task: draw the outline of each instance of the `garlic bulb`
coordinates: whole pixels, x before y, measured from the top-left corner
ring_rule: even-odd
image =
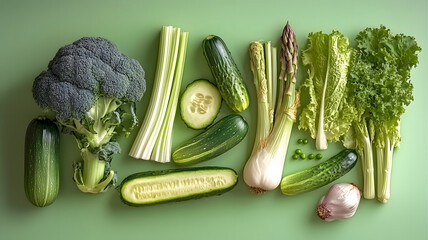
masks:
[[[336,184],[331,187],[328,192],[327,195],[322,197],[318,206],[317,211],[317,215],[322,219],[326,221],[332,221],[338,219],[344,219],[352,217],[355,213],[358,207],[360,200],[361,196],[361,192],[359,188],[355,185],[351,183],[339,183],[341,184]]]

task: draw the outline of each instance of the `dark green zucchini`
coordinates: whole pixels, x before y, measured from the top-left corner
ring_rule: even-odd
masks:
[[[232,114],[223,118],[208,128],[200,134],[184,142],[173,151],[172,159],[176,164],[183,165],[190,165],[211,159],[224,153],[235,146],[240,142],[241,142],[248,132],[248,125],[244,119],[239,114]]]
[[[249,95],[241,74],[234,61],[231,54],[223,40],[219,36],[210,35],[203,40],[202,46],[204,54],[221,95],[225,102],[233,111],[238,112],[244,111],[249,105]]]
[[[280,185],[282,193],[288,195],[294,195],[314,190],[330,183],[336,180],[341,177],[352,169],[355,165],[357,161],[357,154],[354,150],[346,149],[329,159],[317,165],[307,169],[284,177],[282,180]]]
[[[25,160],[24,165],[24,188],[27,199],[34,205],[40,207],[48,206],[56,200],[59,190],[59,139],[60,137],[58,128],[55,123],[48,119],[42,118],[38,118],[32,120],[28,126],[26,133],[25,144],[25,151],[24,156]]]
[[[191,168],[163,170],[143,172],[133,174],[125,178],[117,188],[120,194],[121,200],[125,203],[131,206],[142,206],[170,202],[175,202],[217,195],[220,195],[234,188],[238,180],[238,175],[233,169],[220,167],[200,167],[198,168]]]

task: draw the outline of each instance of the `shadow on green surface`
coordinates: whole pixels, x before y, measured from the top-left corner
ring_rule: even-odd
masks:
[[[2,179],[4,200],[10,211],[27,211],[30,209],[39,209],[31,204],[26,198],[24,190],[24,158],[25,136],[27,127],[31,120],[43,114],[41,109],[37,105],[32,97],[31,90],[34,76],[27,76],[25,81],[19,81],[20,83],[13,86],[4,94],[0,96],[0,106],[3,111],[2,117],[0,117],[1,134],[0,143],[0,168]],[[60,189],[58,198],[67,195],[73,194],[75,185],[71,179],[72,175],[72,162],[77,160],[79,157],[75,143],[71,136],[67,136],[61,134]],[[71,149],[64,146],[73,146]]]
[[[25,134],[27,126],[34,116],[36,118],[38,110],[32,98],[31,89],[33,76],[30,76],[28,81],[18,81],[20,84],[13,85],[7,92],[0,97],[0,101],[2,112],[2,117],[0,117],[0,126],[2,126],[0,142],[0,162],[3,180],[2,183],[4,187],[3,194],[8,205],[15,210],[26,210],[32,206],[26,199],[24,189],[24,152]]]

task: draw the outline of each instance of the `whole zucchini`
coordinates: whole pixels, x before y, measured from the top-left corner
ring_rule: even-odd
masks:
[[[349,149],[345,149],[340,152],[336,155],[329,159],[317,165],[307,169],[284,177],[282,180],[280,185],[282,193],[288,195],[294,195],[306,192],[311,191],[318,188],[328,184],[336,180],[341,177],[352,169],[355,165],[357,161],[357,153],[353,150]]]
[[[222,194],[234,188],[238,180],[238,175],[233,169],[220,167],[200,167],[198,168],[191,168],[163,170],[143,172],[133,174],[125,178],[117,188],[120,194],[121,200],[125,203],[131,206],[142,206],[170,202],[174,202],[211,196]]]
[[[239,114],[232,114],[223,118],[208,128],[200,134],[184,142],[173,151],[172,160],[179,165],[190,165],[211,159],[224,153],[235,146],[240,142],[241,142],[248,132],[248,125],[244,119]]]
[[[27,199],[35,206],[42,207],[52,204],[56,200],[59,189],[59,130],[55,123],[48,119],[40,117],[31,121],[27,128],[25,142],[25,149],[24,156],[25,160],[24,165],[24,188]]]
[[[238,112],[244,111],[249,105],[249,97],[248,92],[243,80],[242,76],[227,47],[223,40],[219,36],[210,35],[203,40],[202,45],[203,51],[216,83],[221,95],[225,102],[233,111]]]

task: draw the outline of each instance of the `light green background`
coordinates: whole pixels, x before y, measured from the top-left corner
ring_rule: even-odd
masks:
[[[427,239],[427,169],[428,144],[426,140],[428,116],[427,53],[428,6],[426,0],[360,1],[335,0],[331,1],[249,1],[241,0],[199,1],[17,1],[1,0],[0,5],[0,183],[0,239],[247,239]],[[253,104],[242,114],[249,124],[251,130],[243,142],[222,156],[200,165],[228,166],[237,170],[240,175],[253,143],[256,112],[254,101],[255,95],[249,66],[247,49],[250,41],[262,39],[271,40],[277,45],[283,27],[288,19],[295,32],[301,49],[305,46],[308,33],[314,31],[331,32],[334,28],[351,38],[351,44],[357,33],[367,27],[377,27],[382,23],[395,32],[415,36],[423,51],[420,55],[420,66],[412,71],[415,99],[402,118],[402,148],[395,151],[392,178],[392,198],[386,205],[373,200],[362,200],[355,216],[348,220],[329,223],[323,222],[315,216],[315,206],[330,185],[309,193],[291,197],[283,196],[278,189],[259,196],[251,194],[242,179],[234,190],[222,196],[141,208],[131,208],[120,202],[117,192],[113,190],[98,196],[80,193],[72,181],[71,163],[79,157],[75,141],[69,136],[63,136],[61,144],[61,186],[58,199],[53,205],[42,209],[34,207],[25,199],[23,188],[23,152],[25,129],[31,119],[42,113],[31,97],[32,80],[44,69],[59,47],[85,36],[102,36],[114,42],[122,52],[140,61],[146,72],[149,91],[138,105],[138,114],[142,119],[149,100],[157,57],[158,34],[162,25],[176,25],[189,32],[188,52],[184,74],[184,85],[198,78],[212,78],[201,51],[201,41],[208,34],[220,35],[229,47],[248,86]],[[174,168],[173,164],[160,164],[129,158],[127,154],[136,132],[127,139],[121,139],[123,153],[115,157],[112,168],[118,171],[119,180],[134,172],[148,170]],[[174,145],[198,133],[187,128],[178,116],[174,126]],[[299,147],[308,152],[314,151],[313,142],[303,147],[297,145],[296,140],[302,137],[308,138],[307,133],[293,129],[289,152]],[[311,166],[313,161],[293,161],[288,156],[285,167],[285,174]],[[361,169],[359,165],[337,182],[354,182],[361,186]],[[329,157],[341,149],[340,144],[331,144],[323,156]],[[302,82],[306,71],[299,71],[298,81]],[[231,112],[223,105],[220,117]]]

